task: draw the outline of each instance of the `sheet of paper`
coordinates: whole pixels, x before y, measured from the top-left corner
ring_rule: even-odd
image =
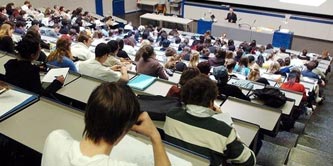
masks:
[[[26,100],[30,98],[32,95],[24,93],[10,89],[0,95],[0,116],[4,115],[6,113],[11,110],[15,107],[22,103]]]
[[[151,145],[145,143],[138,140],[131,136],[127,135],[120,141],[120,143],[113,148],[110,157],[118,160],[125,161],[133,163],[135,163],[140,166],[153,166],[154,164],[153,150]],[[172,165],[175,166],[190,166],[193,164],[189,162],[176,156],[169,153],[167,153]]]
[[[55,78],[62,75],[65,79],[69,70],[68,66],[67,68],[54,68],[50,69],[46,75],[44,77],[42,81],[43,82],[49,82],[49,83],[53,82],[54,79],[57,79]]]

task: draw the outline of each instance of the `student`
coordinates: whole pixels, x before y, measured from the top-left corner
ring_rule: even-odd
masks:
[[[5,22],[5,23],[1,25],[0,30],[0,50],[10,53],[15,53],[14,48],[14,43],[12,39],[12,35],[14,31],[14,26],[13,24],[9,22]]]
[[[164,69],[164,68],[159,62],[156,58],[156,55],[152,46],[148,45],[142,47],[142,56],[138,62],[137,61],[136,71],[139,73],[149,75],[154,77],[158,77],[162,79],[168,80],[168,76],[165,74]]]
[[[199,62],[199,56],[200,56],[198,51],[192,51],[190,59],[188,66],[189,67],[197,67],[197,66]]]
[[[245,100],[250,101],[250,98],[244,94],[242,92],[240,88],[234,85],[231,85],[227,83],[229,79],[229,77],[227,69],[223,66],[219,66],[214,68],[213,69],[213,74],[216,80],[217,80],[217,84],[219,93],[219,97],[222,94],[228,97],[229,96],[230,96]]]
[[[79,34],[78,40],[77,38],[78,43],[74,44],[71,48],[72,55],[82,61],[84,61],[90,59],[94,59],[94,56],[89,49],[90,46],[93,41],[93,39],[89,36],[85,34],[81,34],[80,36]]]
[[[64,81],[64,77],[62,76],[57,77],[45,90],[42,87],[39,72],[40,70],[38,66],[32,65],[32,61],[37,60],[40,52],[41,51],[39,39],[32,35],[28,34],[23,37],[23,39],[18,43],[17,48],[19,55],[19,59],[14,59],[10,60],[4,65],[6,72],[5,77],[5,81],[12,84],[20,87],[35,93],[44,95],[48,95],[55,92],[62,87]]]
[[[221,110],[217,107],[214,106],[214,101],[217,97],[218,89],[215,83],[209,78],[203,75],[200,75],[190,80],[182,87],[181,94],[182,102],[186,105],[182,108],[173,108],[167,115],[164,127],[166,141],[207,156],[211,158],[211,165],[220,165],[223,159],[229,160],[234,164],[246,166],[251,165],[255,165],[255,155],[248,147],[244,145],[238,137],[236,131],[224,121],[215,119],[215,115],[221,114]]]
[[[171,165],[164,148],[160,135],[149,116],[146,112],[140,113],[140,107],[137,99],[135,95],[132,91],[129,86],[119,83],[103,83],[94,90],[90,96],[86,107],[84,120],[85,122],[85,127],[83,133],[83,137],[81,141],[74,140],[66,130],[56,130],[50,133],[46,140],[43,153],[41,166],[53,166],[60,165],[64,166],[75,165],[98,166],[113,166],[117,165],[128,166],[136,165],[135,163],[131,163],[114,159],[109,156],[115,146],[119,143],[129,130],[131,130],[146,136],[150,139],[153,147],[154,159],[155,166],[167,166]],[[135,147],[127,147],[130,148],[137,148]]]
[[[78,72],[77,71],[76,67],[72,59],[74,59],[71,53],[70,47],[71,43],[71,39],[68,37],[62,37],[58,39],[56,45],[56,50],[50,53],[50,54],[47,58],[48,64],[59,67],[69,67],[69,70],[74,72]]]
[[[104,43],[101,43],[96,46],[95,51],[95,59],[90,59],[86,61],[82,62],[78,64],[79,72],[82,74],[90,76],[99,79],[110,82],[115,82],[120,80],[124,81],[128,81],[129,78],[128,75],[126,67],[121,65],[115,65],[111,67],[107,67],[103,66],[104,61],[105,62],[109,55],[111,51],[108,45]]]
[[[110,55],[107,59],[103,64],[106,66],[111,67],[115,65],[122,65],[121,61],[119,60],[121,59],[116,58],[119,48],[119,45],[117,41],[116,40],[112,40],[107,43],[111,50]]]
[[[188,67],[190,68],[186,68],[182,73],[179,81],[177,85],[173,85],[169,90],[166,96],[171,97],[176,97],[180,99],[180,97],[181,87],[185,85],[187,81],[188,81],[193,78],[199,75],[200,73],[199,69],[198,68]]]

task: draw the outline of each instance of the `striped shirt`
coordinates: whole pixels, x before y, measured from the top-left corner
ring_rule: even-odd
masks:
[[[233,128],[223,121],[218,120],[213,117],[217,113],[208,108],[195,105],[186,105],[186,110],[182,108],[175,108],[167,114],[164,129],[166,135],[165,139],[170,142],[203,155],[210,157],[211,165],[220,165],[225,159],[235,164],[244,165],[255,165],[255,155],[249,148],[240,141],[235,130]]]

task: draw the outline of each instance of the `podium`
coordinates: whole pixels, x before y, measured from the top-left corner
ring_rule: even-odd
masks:
[[[287,49],[291,49],[293,38],[294,33],[292,32],[287,32],[275,31],[273,36],[273,40],[272,45],[275,47],[285,47]]]
[[[212,21],[208,21],[201,19],[199,21],[198,19],[197,28],[197,33],[200,34],[204,34],[207,30],[211,31],[213,22]]]

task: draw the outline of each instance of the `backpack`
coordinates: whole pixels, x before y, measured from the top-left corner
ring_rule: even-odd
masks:
[[[140,109],[143,113],[143,111],[147,112],[152,120],[165,121],[166,115],[171,109],[177,107],[181,107],[182,105],[178,98],[174,97],[167,97],[156,95],[157,96],[149,95],[137,95],[137,98],[139,102],[140,106]]]
[[[261,67],[263,66],[261,65],[265,62],[264,59],[263,55],[260,54],[257,58],[257,59],[256,63]]]
[[[253,92],[253,93],[259,100],[263,101],[265,105],[276,108],[280,108],[281,106],[285,104],[288,99],[283,92],[282,93],[279,89],[271,87],[266,87],[262,89],[255,89]]]

